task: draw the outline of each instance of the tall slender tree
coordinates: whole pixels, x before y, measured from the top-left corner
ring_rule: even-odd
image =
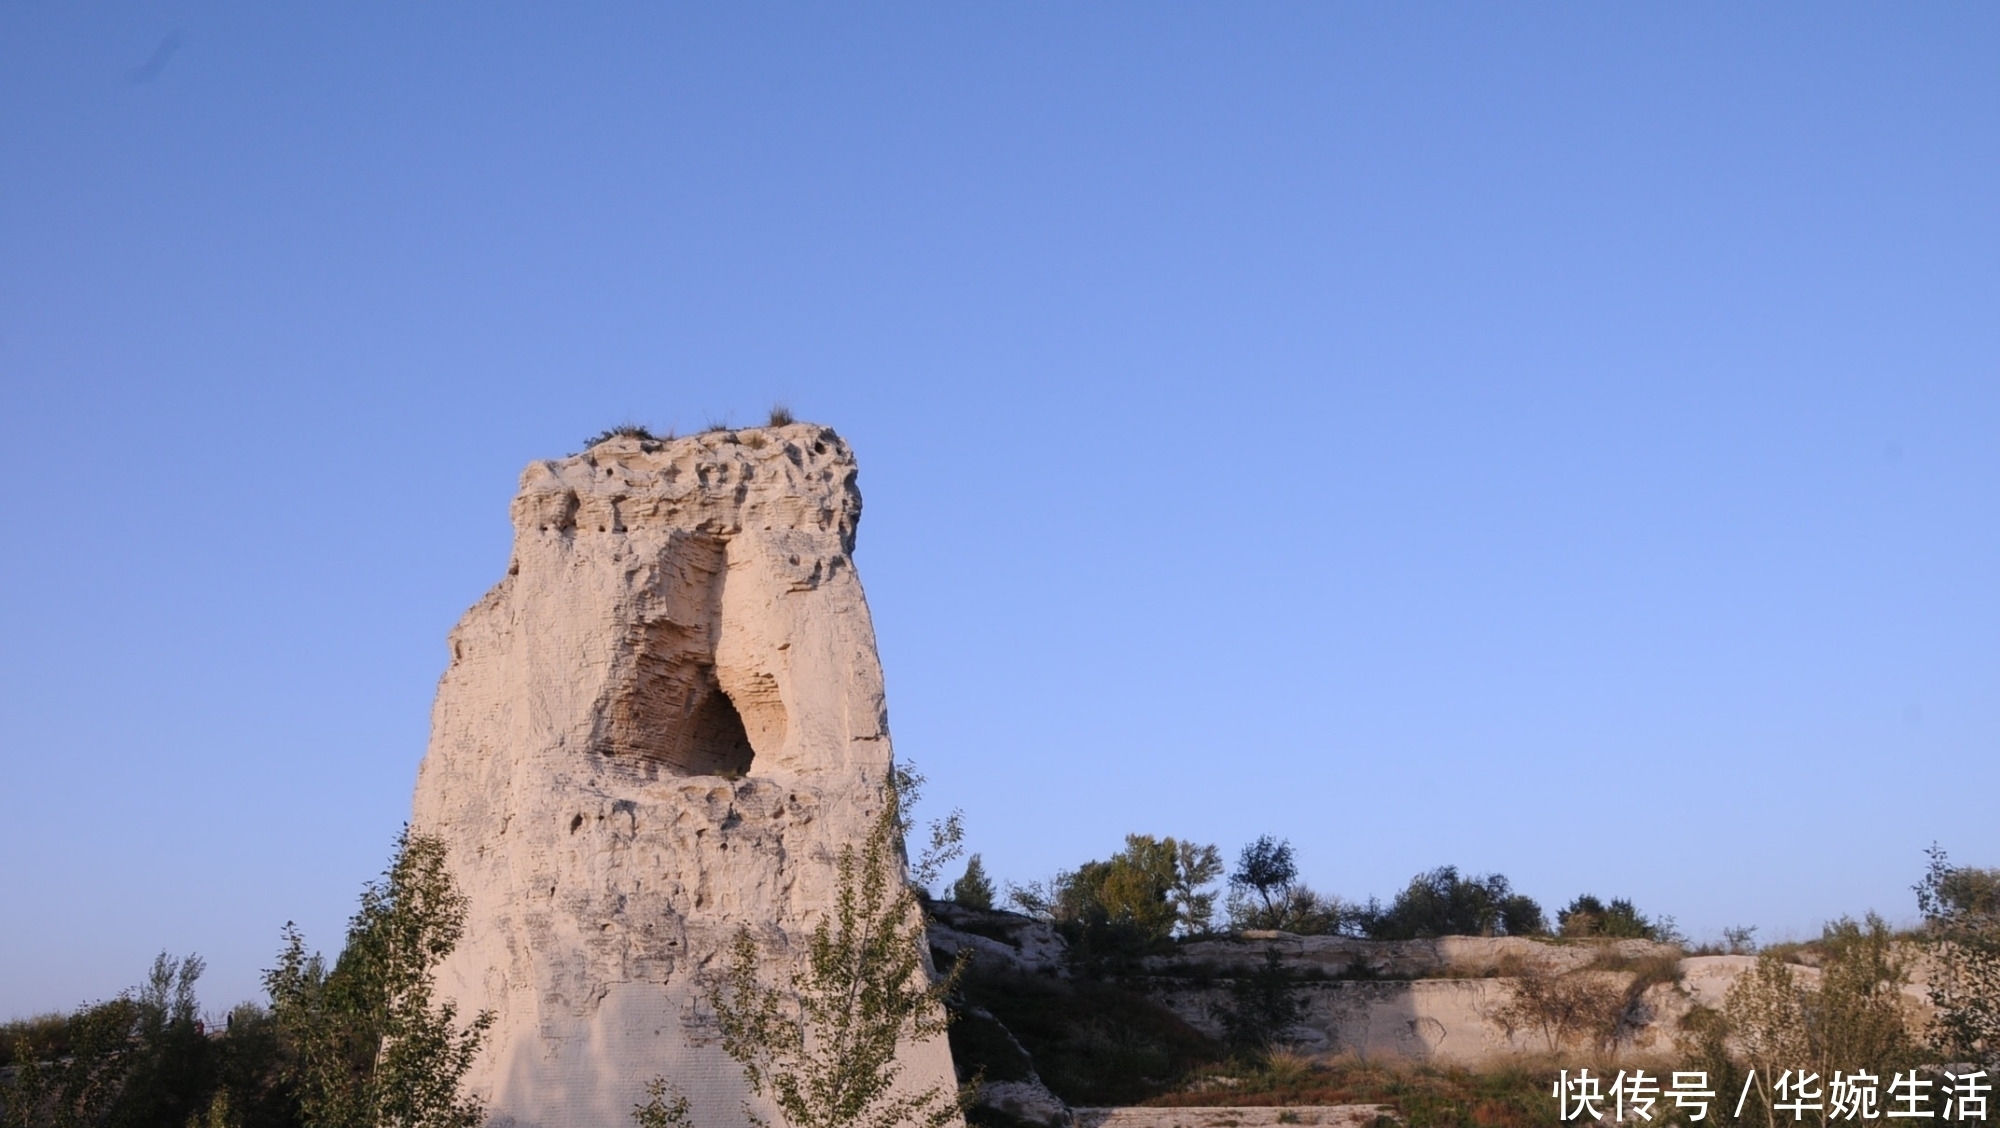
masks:
[[[397,840],[394,858],[380,881],[368,884],[350,924],[345,947],[330,971],[318,954],[307,955],[300,933],[288,923],[278,967],[265,974],[274,1016],[293,1053],[289,1071],[308,1128],[477,1128],[484,1116],[480,1101],[462,1095],[460,1085],[494,1016],[483,1012],[461,1029],[454,1004],[434,1001],[433,970],[462,937],[466,902],[449,875],[443,841],[404,830]]]

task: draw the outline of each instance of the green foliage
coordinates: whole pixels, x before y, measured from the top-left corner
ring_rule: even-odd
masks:
[[[1670,924],[1665,928],[1639,913],[1631,900],[1614,899],[1607,905],[1592,894],[1582,894],[1558,913],[1559,932],[1563,937],[1659,940],[1665,939],[1663,932],[1672,930]]]
[[[298,1103],[285,1077],[289,1052],[282,1039],[278,1025],[268,1009],[255,1003],[242,1003],[229,1012],[225,1034],[213,1042],[221,1054],[217,1063],[218,1092],[227,1098],[226,1114],[232,1128],[291,1128],[300,1123]]]
[[[307,955],[299,932],[287,924],[279,965],[264,976],[276,1023],[292,1052],[287,1071],[308,1128],[476,1128],[484,1115],[478,1101],[460,1096],[459,1086],[493,1017],[482,1013],[461,1031],[454,1004],[433,1002],[432,969],[451,952],[462,935],[466,901],[449,876],[443,842],[404,829],[383,879],[366,886],[339,959],[329,971],[318,954]]]
[[[174,958],[163,953],[155,960],[145,984],[108,1002],[85,1006],[65,1017],[45,1018],[18,1027],[10,1053],[17,1063],[12,1081],[0,1088],[0,1125],[102,1126],[116,1128],[185,1123],[211,1099],[218,1054],[198,1022],[194,985],[204,968],[200,957]]]
[[[1845,918],[1826,926],[1821,939],[1822,969],[1816,984],[1771,952],[1760,955],[1754,968],[1730,988],[1717,1027],[1704,1032],[1718,1044],[1725,1036],[1738,1050],[1745,1066],[1774,1078],[1786,1069],[1815,1071],[1828,1078],[1837,1070],[1871,1072],[1887,1078],[1920,1062],[1920,1047],[1907,1028],[1899,991],[1908,978],[1907,962],[1896,953],[1891,932],[1880,917],[1870,914],[1862,924]],[[1745,1121],[1774,1128],[1778,1121],[1767,1094],[1752,1093]]]
[[[892,785],[884,811],[858,851],[848,843],[837,859],[838,892],[832,913],[819,921],[808,944],[804,964],[793,969],[784,988],[764,983],[758,944],[746,928],[735,937],[724,978],[710,996],[725,1051],[741,1065],[752,1091],[773,1100],[791,1128],[898,1128],[909,1124],[940,1128],[957,1120],[970,1093],[954,1092],[941,1083],[917,1092],[897,1092],[899,1044],[944,1035],[949,1021],[943,1001],[957,986],[959,968],[939,984],[931,982],[923,957],[927,949],[926,923],[912,889],[902,878],[898,854],[904,829],[903,788]]]
[[[1538,904],[1530,897],[1514,893],[1505,875],[1463,876],[1451,865],[1416,875],[1386,911],[1372,905],[1360,915],[1364,931],[1373,939],[1402,940],[1452,935],[1507,936],[1535,935],[1546,932],[1546,921]]]
[[[69,1019],[69,1015],[59,1012],[51,1012],[0,1024],[0,1069],[24,1061],[33,1061],[38,1054],[44,1057],[61,1056],[66,1053],[62,1041]]]
[[[1229,876],[1230,893],[1225,907],[1231,930],[1276,930],[1308,935],[1340,932],[1351,916],[1337,898],[1321,896],[1298,880],[1294,855],[1289,842],[1264,835],[1242,849],[1236,868]]]
[[[678,1086],[659,1076],[648,1082],[646,1090],[649,1099],[646,1103],[634,1107],[633,1118],[640,1128],[689,1128],[693,1123],[690,1113],[690,1101]]]
[[[1223,874],[1220,856],[1215,846],[1135,834],[1126,837],[1126,849],[1106,861],[1088,861],[1073,871],[1064,871],[1048,882],[1010,889],[1010,898],[1028,914],[1056,923],[1070,943],[1070,955],[1080,966],[1100,971],[1117,967],[1166,943],[1171,937],[1205,933],[1211,928],[1216,894],[1208,888]]]
[[[1281,891],[1270,903],[1264,903],[1240,890],[1232,890],[1226,908],[1230,927],[1235,930],[1275,930],[1301,935],[1336,934],[1347,929],[1355,913],[1336,898],[1321,895],[1302,883],[1296,883]]]
[[[945,865],[960,855],[963,849],[963,812],[957,808],[928,824],[926,845],[908,863],[909,882],[919,889],[927,889],[938,879]],[[915,827],[912,813],[920,800],[925,778],[912,763],[906,762],[892,766],[890,784],[892,800],[888,810],[895,842],[904,845]]]
[[[975,853],[969,859],[966,871],[951,888],[951,900],[963,907],[981,910],[992,910],[994,903],[995,887],[984,869],[980,855]]]
[[[1925,922],[1925,940],[1935,963],[1928,992],[1936,1011],[1932,1035],[1960,1060],[1984,1062],[1989,1070],[2000,1071],[2000,870],[1952,866],[1942,848],[1931,847],[1926,877],[1915,887]]]
[[[1232,888],[1254,892],[1268,912],[1275,900],[1292,887],[1297,878],[1297,868],[1289,841],[1276,839],[1264,834],[1241,850],[1236,868],[1228,878]]]

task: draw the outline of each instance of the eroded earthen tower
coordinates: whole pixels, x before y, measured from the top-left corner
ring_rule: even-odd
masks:
[[[741,925],[777,943],[803,935],[834,894],[834,857],[842,844],[861,840],[881,808],[892,755],[871,620],[851,558],[861,505],[852,453],[831,429],[795,424],[663,440],[626,435],[527,469],[513,504],[514,550],[507,574],[454,628],[415,796],[414,829],[442,837],[470,906],[465,938],[439,974],[440,990],[468,1014],[491,1009],[497,1020],[469,1082],[498,1125],[544,1128],[628,1126],[647,1077],[674,1077],[692,1097],[697,1123],[737,1123],[746,1094],[739,1069],[706,1034],[696,977]],[[950,1055],[940,1041],[905,1049],[904,1080],[918,1088],[951,1079]]]

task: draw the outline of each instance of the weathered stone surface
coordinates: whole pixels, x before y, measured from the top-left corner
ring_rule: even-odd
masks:
[[[513,504],[514,550],[507,574],[455,627],[416,794],[413,827],[446,839],[453,871],[471,901],[465,939],[440,972],[440,990],[467,1014],[491,1009],[497,1020],[469,1080],[498,1126],[624,1128],[648,1078],[664,1074],[688,1091],[697,1123],[738,1123],[746,1093],[739,1069],[716,1044],[699,983],[738,927],[750,927],[774,952],[773,975],[834,897],[836,852],[862,839],[882,808],[891,758],[882,680],[867,606],[851,560],[861,505],[852,453],[831,429],[802,424],[657,440],[617,437],[576,456],[529,465]],[[940,1039],[904,1048],[903,1081],[915,1087],[954,1082],[948,1051]]]
[[[1014,971],[1068,977],[1067,945],[1053,925],[1018,914],[1000,911],[968,909],[950,902],[933,902],[928,940],[934,952],[948,960],[968,951],[978,966],[1010,969]]]

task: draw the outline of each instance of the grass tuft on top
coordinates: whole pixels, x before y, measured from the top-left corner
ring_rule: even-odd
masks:
[[[624,423],[600,432],[586,440],[582,446],[585,450],[615,438],[626,437],[652,442],[669,440],[675,437],[670,429],[665,435],[657,435],[644,425],[633,423]]]
[[[780,402],[773,404],[769,412],[766,426],[777,427],[790,425],[796,422],[795,417],[786,404]]]

